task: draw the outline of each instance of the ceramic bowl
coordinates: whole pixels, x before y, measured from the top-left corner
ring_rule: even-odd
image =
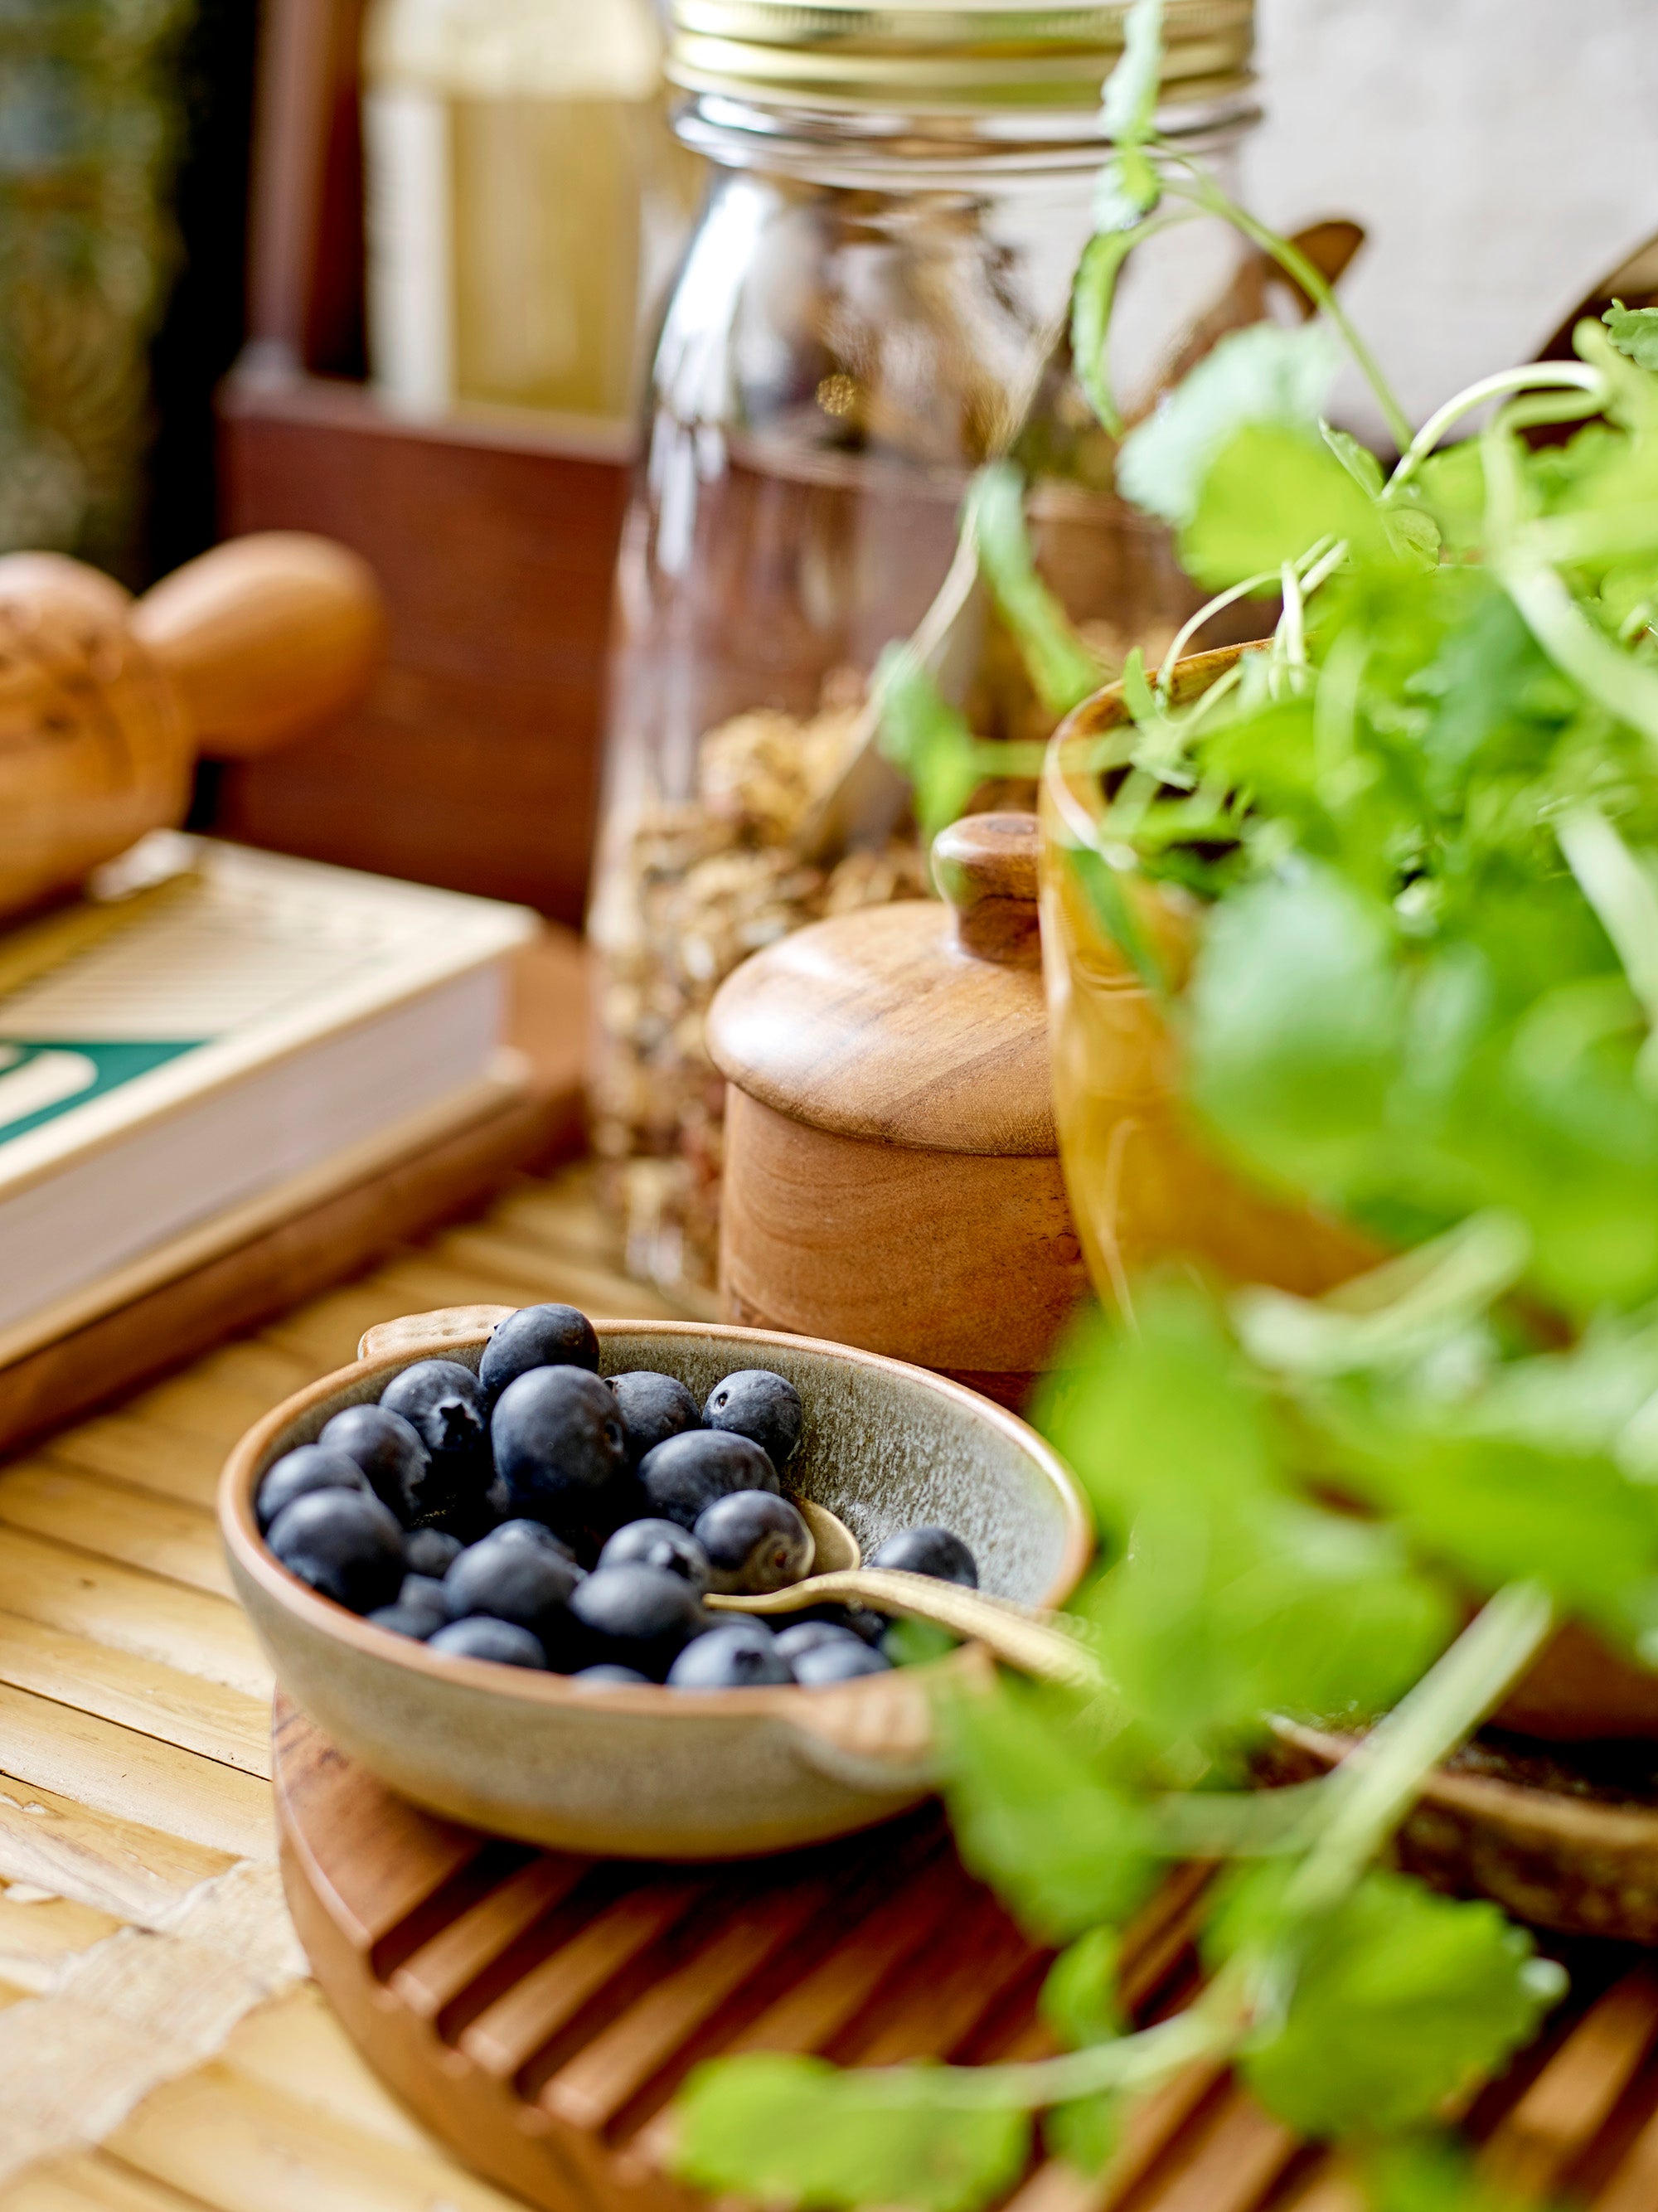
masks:
[[[594,1692],[560,1676],[446,1656],[373,1626],[321,1597],[278,1565],[258,1535],[252,1498],[263,1472],[344,1407],[375,1401],[392,1376],[416,1359],[440,1355],[473,1365],[502,1306],[417,1316],[368,1333],[358,1361],[284,1401],[241,1439],[221,1480],[219,1515],[234,1585],[283,1686],[340,1749],[409,1799],[459,1820],[550,1847],[610,1855],[701,1861],[782,1850],[857,1830],[913,1806],[930,1788],[931,1690],[986,1663],[971,1646],[939,1662],[819,1690],[781,1687],[692,1694],[654,1686]],[[602,1373],[653,1368],[680,1377],[700,1400],[732,1369],[761,1365],[786,1376],[802,1395],[806,1425],[787,1486],[840,1515],[868,1552],[891,1532],[928,1522],[955,1528],[974,1548],[986,1590],[1032,1605],[1057,1606],[1077,1584],[1091,1548],[1088,1519],[1072,1477],[1042,1440],[1010,1413],[937,1375],[878,1355],[786,1334],[699,1323],[598,1322]]]

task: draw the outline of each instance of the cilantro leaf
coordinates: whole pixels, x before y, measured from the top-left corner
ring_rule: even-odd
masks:
[[[1344,540],[1358,550],[1374,551],[1388,543],[1376,502],[1358,486],[1342,461],[1303,434],[1271,424],[1245,424],[1214,455],[1204,472],[1194,510],[1181,537],[1182,563],[1200,583],[1218,590],[1300,558],[1321,538]]]
[[[1070,334],[1072,362],[1087,398],[1102,425],[1117,434],[1122,430],[1121,419],[1110,388],[1108,343],[1116,285],[1124,264],[1133,247],[1163,227],[1159,222],[1137,222],[1135,204],[1126,200],[1114,208],[1096,210],[1102,229],[1084,247],[1073,283]],[[1102,219],[1113,214],[1118,220]]]
[[[1081,2173],[1090,2178],[1102,2173],[1116,2150],[1121,2135],[1121,2100],[1114,2097],[1103,2094],[1072,2100],[1052,2108],[1046,2116],[1042,2130],[1048,2148]]]
[[[993,1886],[1027,1929],[1048,1941],[1071,1938],[1102,1922],[1124,1919],[1146,1895],[1158,1872],[1145,1816],[1132,1799],[1094,1769],[1079,1739],[1053,1694],[1005,1677],[986,1693],[953,1698],[939,1707],[946,1771],[945,1796],[963,1862]]]
[[[1014,635],[1038,696],[1051,713],[1065,714],[1099,686],[1105,672],[1072,628],[1060,604],[1037,574],[1025,526],[1023,479],[1014,465],[999,462],[980,471],[968,495],[965,518],[975,538],[981,570],[1003,617]]]
[[[1252,2090],[1284,2123],[1310,2136],[1385,2133],[1424,2123],[1449,2098],[1491,2075],[1530,2036],[1564,1986],[1560,1969],[1536,1958],[1530,1939],[1488,1902],[1454,1902],[1400,1875],[1372,1870],[1337,1908],[1297,1932],[1301,1954],[1286,2008],[1245,2048],[1241,2069]],[[1270,1866],[1234,1880],[1203,1940],[1212,1962],[1272,1942],[1283,1932],[1279,1912],[1287,1876]]]
[[[1638,367],[1648,371],[1658,370],[1658,307],[1626,309],[1621,301],[1616,301],[1602,318],[1614,347]]]
[[[1152,1768],[1181,1744],[1222,1753],[1259,1735],[1263,1712],[1287,1710],[1324,1715],[1375,1712],[1405,1689],[1447,1640],[1453,1621],[1444,1595],[1413,1571],[1395,1532],[1312,1507],[1292,1491],[1283,1437],[1214,1310],[1197,1292],[1173,1283],[1140,1286],[1134,1334],[1096,1329],[1072,1346],[1066,1375],[1039,1408],[1038,1421],[1072,1463],[1119,1559],[1074,1604],[1096,1633],[1106,1672],[1134,1718]]]
[[[845,2073],[815,2057],[759,2054],[705,2064],[692,2072],[681,2095],[675,2168],[683,2178],[703,2190],[814,2209],[900,2204],[919,2212],[967,2212],[1011,2185],[1029,2155],[1030,2123],[1024,2112],[949,2109],[927,2105],[925,2068]]]
[[[1188,995],[1188,1037],[1195,1102],[1254,1160],[1305,1190],[1339,1197],[1367,1169],[1374,1131],[1386,1121],[1388,1093],[1400,1071],[1406,1040],[1406,994],[1394,959],[1390,916],[1348,877],[1330,867],[1307,866],[1297,873],[1248,884],[1218,909],[1211,919]]]
[[[1116,1990],[1120,1944],[1116,1929],[1102,1926],[1089,1930],[1062,1951],[1048,1974],[1040,1996],[1041,2014],[1065,2044],[1072,2049],[1114,2038],[1123,2030]]]
[[[983,775],[973,733],[962,714],[944,700],[930,672],[906,644],[892,644],[884,648],[877,664],[872,687],[881,713],[879,749],[913,783],[917,820],[926,840],[960,817]]]
[[[1182,527],[1195,516],[1205,476],[1233,434],[1246,425],[1270,423],[1315,434],[1339,359],[1337,344],[1322,325],[1311,323],[1293,331],[1262,322],[1224,337],[1151,416],[1125,439],[1118,459],[1118,487],[1133,504]]]

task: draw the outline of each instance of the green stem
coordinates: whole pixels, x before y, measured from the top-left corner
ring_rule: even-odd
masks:
[[[1432,452],[1447,429],[1464,416],[1494,398],[1523,392],[1575,388],[1604,397],[1605,380],[1600,372],[1576,363],[1546,363],[1512,368],[1483,378],[1442,404],[1412,438],[1407,434],[1401,457],[1383,493],[1388,498],[1403,485]]]
[[[1412,1802],[1424,1778],[1483,1720],[1533,1659],[1555,1623],[1552,1601],[1540,1585],[1521,1583],[1500,1590],[1424,1680],[1342,1762],[1326,1784],[1317,1839],[1285,1891],[1285,1907],[1304,1923],[1340,1901]],[[1145,2090],[1199,2057],[1224,2056],[1240,2047],[1252,2027],[1262,1992],[1293,1971],[1293,1947],[1284,1944],[1267,1955],[1237,1954],[1187,2009],[1147,2030],[1045,2061],[996,2066],[874,2069],[860,2078],[860,2093],[900,2106],[959,2110],[1036,2110],[1108,2092]]]
[[[1290,275],[1331,319],[1365,378],[1386,419],[1390,434],[1402,451],[1412,442],[1411,423],[1374,354],[1341,306],[1327,278],[1298,248],[1233,202],[1194,161],[1169,148],[1166,153],[1194,179],[1193,186],[1180,188],[1181,194],[1233,225]]]
[[[1531,1662],[1556,1624],[1549,1593],[1535,1583],[1521,1583],[1500,1589],[1430,1672],[1343,1761],[1333,1778],[1335,1805],[1315,1845],[1285,1890],[1284,1911],[1310,1914],[1327,1911],[1349,1890],[1418,1794],[1423,1780],[1478,1726]]]

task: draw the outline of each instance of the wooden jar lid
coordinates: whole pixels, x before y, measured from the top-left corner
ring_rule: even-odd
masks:
[[[941,833],[933,848],[934,874],[948,903],[917,900],[857,911],[806,927],[753,957],[725,983],[710,1006],[706,1036],[714,1064],[740,1090],[791,1119],[827,1132],[916,1149],[989,1156],[1052,1156],[1056,1151],[1037,919],[1037,821],[1033,814],[970,816]]]

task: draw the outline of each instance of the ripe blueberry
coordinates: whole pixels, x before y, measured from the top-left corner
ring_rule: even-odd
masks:
[[[372,1624],[417,1640],[426,1640],[451,1619],[441,1583],[422,1574],[406,1574],[395,1604],[379,1608],[367,1617]]]
[[[777,1633],[775,1639],[778,1650],[793,1668],[802,1656],[822,1646],[849,1641],[861,1645],[862,1642],[851,1630],[824,1620],[795,1621]]]
[[[428,1648],[452,1656],[488,1660],[499,1663],[545,1670],[548,1658],[538,1639],[526,1629],[492,1617],[475,1616],[451,1623],[429,1638]]]
[[[440,1579],[463,1547],[459,1536],[429,1527],[415,1529],[405,1540],[405,1562],[411,1574]]]
[[[491,1535],[463,1552],[446,1572],[442,1590],[452,1619],[483,1615],[511,1622],[536,1634],[551,1663],[573,1653],[574,1639],[568,1609],[569,1598],[581,1578],[581,1571],[548,1546]]]
[[[365,1613],[394,1601],[404,1573],[403,1531],[389,1510],[365,1490],[331,1488],[301,1495],[283,1509],[270,1528],[267,1540],[271,1552],[289,1571],[324,1595],[356,1613]]]
[[[467,1452],[481,1445],[485,1431],[485,1410],[477,1376],[458,1362],[433,1358],[414,1364],[392,1378],[382,1392],[380,1406],[408,1420],[428,1453],[434,1455]]]
[[[528,1542],[552,1551],[574,1566],[577,1563],[576,1556],[571,1547],[541,1522],[522,1517],[504,1520],[489,1533],[490,1539],[513,1542]]]
[[[766,1370],[746,1370],[730,1374],[714,1387],[701,1412],[706,1426],[747,1437],[763,1449],[780,1473],[799,1443],[803,1425],[803,1408],[798,1391],[782,1376]]]
[[[697,1595],[678,1575],[637,1564],[598,1567],[577,1587],[570,1599],[570,1610],[586,1632],[594,1660],[630,1666],[659,1682],[680,1650],[703,1628],[704,1617]]]
[[[494,1326],[483,1349],[477,1376],[487,1400],[491,1405],[510,1382],[533,1369],[544,1366],[568,1365],[596,1372],[600,1359],[597,1336],[587,1317],[571,1305],[550,1304],[522,1308]]]
[[[407,1516],[412,1522],[457,1522],[452,1532],[465,1539],[497,1517],[486,1505],[482,1494],[489,1480],[485,1407],[477,1380],[469,1369],[452,1360],[432,1359],[415,1364],[393,1378],[382,1394],[381,1407],[401,1415],[413,1427],[429,1455],[429,1467],[411,1490]]]
[[[880,1545],[867,1563],[872,1568],[897,1570],[921,1574],[976,1589],[979,1583],[976,1564],[970,1550],[959,1537],[943,1527],[920,1527],[896,1534]]]
[[[698,1516],[693,1535],[708,1556],[713,1589],[722,1594],[763,1595],[800,1581],[812,1562],[813,1536],[797,1508],[789,1500],[767,1491],[743,1491],[716,1499]]]
[[[668,1686],[683,1690],[713,1690],[786,1684],[793,1679],[788,1662],[778,1651],[775,1638],[759,1620],[723,1622],[688,1645],[676,1660],[667,1676]]]
[[[598,1556],[599,1568],[635,1563],[678,1575],[700,1597],[709,1587],[710,1567],[708,1556],[695,1537],[675,1522],[664,1519],[646,1517],[625,1524],[607,1540]]]
[[[262,1479],[256,1496],[256,1515],[261,1531],[267,1531],[285,1507],[302,1495],[330,1489],[341,1489],[370,1494],[369,1480],[355,1462],[338,1452],[315,1444],[296,1448],[275,1462]]]
[[[746,1490],[779,1491],[780,1486],[774,1466],[762,1448],[749,1439],[722,1431],[691,1431],[665,1439],[647,1454],[639,1467],[639,1479],[648,1501],[648,1511],[692,1529],[700,1514],[720,1496]]]
[[[580,1669],[570,1678],[574,1681],[594,1688],[642,1686],[651,1686],[649,1679],[632,1668],[611,1663],[599,1663]]]
[[[851,1636],[814,1647],[793,1661],[794,1680],[805,1687],[821,1686],[891,1670],[889,1661],[879,1652]]]
[[[701,1426],[701,1415],[695,1400],[682,1382],[673,1377],[647,1370],[635,1370],[608,1379],[623,1416],[631,1463],[636,1467],[646,1453],[669,1437]]]
[[[508,1383],[495,1407],[491,1426],[495,1468],[512,1515],[541,1520],[567,1534],[580,1537],[608,1533],[619,1516],[618,1492],[628,1476],[628,1458],[621,1415],[607,1387],[586,1369],[563,1365],[533,1369]]]
[[[405,1522],[413,1518],[430,1469],[430,1455],[410,1421],[384,1405],[361,1405],[349,1407],[330,1419],[318,1440],[324,1447],[343,1453],[361,1468],[376,1495]]]

